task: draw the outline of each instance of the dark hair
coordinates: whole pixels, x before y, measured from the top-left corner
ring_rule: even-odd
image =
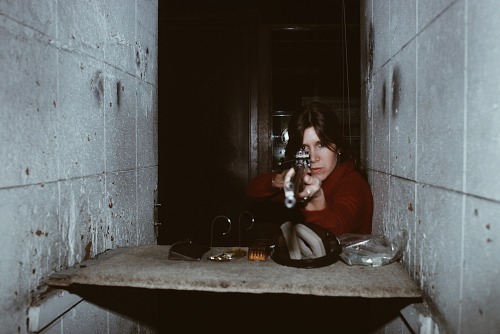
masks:
[[[292,114],[288,126],[288,134],[289,138],[287,143],[285,152],[286,160],[290,160],[294,159],[296,152],[302,147],[304,130],[312,126],[315,130],[319,138],[329,149],[333,151],[332,143],[336,146],[337,151],[342,153],[338,157],[337,164],[340,164],[349,159],[353,159],[359,172],[366,178],[366,172],[358,156],[348,141],[343,135],[343,129],[334,111],[324,104],[319,102],[312,102],[304,106],[300,110]]]

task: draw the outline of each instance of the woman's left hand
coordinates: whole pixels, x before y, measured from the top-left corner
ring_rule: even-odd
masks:
[[[304,190],[297,195],[302,199],[303,202],[309,203],[315,200],[315,199],[322,198],[324,203],[324,195],[321,187],[322,181],[316,177],[306,174],[304,177]]]
[[[326,207],[326,203],[323,191],[321,187],[322,181],[316,177],[305,173],[303,180],[303,188],[302,192],[298,193],[297,196],[304,204],[306,210],[320,210]],[[295,173],[295,170],[292,168],[285,174],[284,179],[285,183],[290,181]]]

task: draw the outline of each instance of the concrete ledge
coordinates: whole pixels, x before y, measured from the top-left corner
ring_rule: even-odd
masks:
[[[310,269],[304,269],[282,266],[269,259],[265,261],[251,261],[244,257],[225,262],[215,262],[205,259],[211,252],[218,253],[229,248],[218,248],[208,252],[201,261],[190,261],[168,260],[169,245],[143,245],[134,247],[117,249],[108,251],[93,260],[86,261],[74,267],[51,275],[47,283],[53,287],[64,288],[74,284],[155,289],[248,293],[280,293],[340,297],[393,298],[421,298],[421,291],[401,265],[396,263],[378,267],[350,266],[340,261],[325,267]]]

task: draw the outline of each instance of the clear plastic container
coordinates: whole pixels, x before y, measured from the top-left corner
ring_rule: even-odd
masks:
[[[395,235],[391,240],[385,237],[376,236],[369,234],[345,234],[337,238],[342,246],[342,251],[340,257],[342,261],[349,265],[356,265],[377,267],[378,266],[386,265],[399,260],[402,256],[408,240],[408,233],[404,230]]]

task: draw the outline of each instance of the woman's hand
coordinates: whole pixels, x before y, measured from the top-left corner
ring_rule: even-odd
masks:
[[[303,190],[297,194],[298,199],[302,201],[305,205],[305,209],[310,211],[317,210],[321,210],[326,207],[326,203],[323,191],[321,187],[322,181],[316,177],[313,176],[306,173],[303,178]],[[290,182],[295,174],[295,170],[292,168],[286,172],[283,179],[283,183]]]

